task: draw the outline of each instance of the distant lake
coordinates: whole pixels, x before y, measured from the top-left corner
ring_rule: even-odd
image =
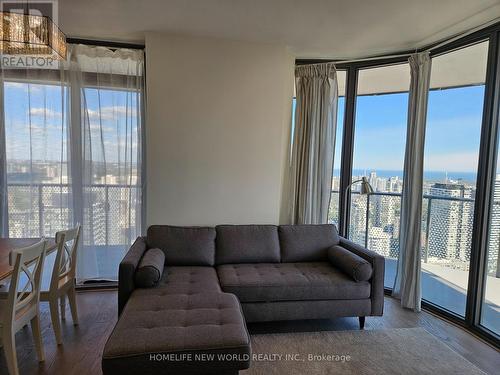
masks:
[[[424,180],[433,181],[445,181],[447,173],[448,179],[456,180],[460,180],[471,183],[475,183],[477,175],[475,172],[450,172],[446,173],[445,171],[424,171]],[[385,178],[396,177],[403,178],[403,171],[391,170],[365,169],[353,169],[353,175],[356,176],[368,175],[372,172],[376,172],[377,177],[381,177]],[[335,169],[335,174],[339,175],[339,170]]]

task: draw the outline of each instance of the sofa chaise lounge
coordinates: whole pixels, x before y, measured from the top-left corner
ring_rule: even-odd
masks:
[[[182,227],[155,225],[148,228],[147,237],[138,237],[119,266],[119,292],[118,298],[119,320],[105,346],[102,362],[103,374],[152,374],[161,372],[189,374],[237,374],[239,370],[248,368],[251,361],[251,346],[245,322],[308,319],[327,319],[337,317],[359,317],[361,329],[367,316],[381,316],[383,312],[384,286],[384,258],[338,235],[334,225],[221,225],[214,227]],[[158,284],[150,288],[137,288],[135,278],[136,271],[145,251],[157,247],[164,252],[164,272]]]

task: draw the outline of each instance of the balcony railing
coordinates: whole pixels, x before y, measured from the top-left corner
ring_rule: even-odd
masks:
[[[73,221],[73,209],[70,186],[66,184],[42,184],[8,183],[9,237],[29,237],[52,236],[57,231],[72,225]],[[95,246],[108,246],[128,244],[137,235],[136,230],[136,208],[138,204],[138,187],[127,185],[117,185],[93,184],[84,186],[83,219],[84,244]]]
[[[426,194],[423,197],[421,235],[422,253],[422,259],[424,263],[434,264],[455,269],[468,270],[470,259],[474,205],[474,199],[468,198],[430,195]],[[399,231],[401,207],[401,193],[385,192],[375,192],[370,195],[360,195],[356,192],[352,192],[349,237],[354,241],[389,258],[397,258],[399,254]],[[500,202],[494,202],[492,221],[490,228],[490,241],[488,255],[488,274],[500,278],[498,266],[498,253],[500,245]],[[329,221],[338,225],[338,211],[339,191],[332,191],[332,195]]]
[[[423,262],[468,271],[470,257],[474,204],[474,199],[457,197],[424,195],[423,200],[421,233],[422,255]],[[9,222],[9,236],[14,237],[28,237],[53,236],[55,232],[72,224],[73,220],[73,207],[71,203],[71,190],[68,184],[41,184],[9,183],[8,188]],[[84,194],[87,198],[83,206],[84,224],[84,244],[92,246],[108,246],[128,244],[138,234],[136,222],[140,213],[136,215],[138,187],[126,185],[115,185],[93,184],[84,187]],[[351,202],[351,217],[349,229],[349,238],[389,258],[397,258],[399,254],[399,230],[401,206],[401,193],[377,192],[371,195],[360,195],[353,191]],[[500,202],[494,202],[492,215],[488,256],[488,275],[500,277],[498,250],[500,246]],[[332,191],[330,214],[330,221],[338,225],[338,207],[339,191]]]

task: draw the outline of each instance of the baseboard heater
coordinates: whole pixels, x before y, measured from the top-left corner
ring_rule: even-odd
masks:
[[[77,284],[77,289],[100,289],[115,288],[119,285],[117,280],[107,279],[89,279]]]

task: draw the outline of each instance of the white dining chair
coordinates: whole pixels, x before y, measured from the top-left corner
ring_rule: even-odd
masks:
[[[24,248],[11,251],[11,259],[15,259],[13,272],[8,289],[8,291],[0,291],[0,342],[4,349],[8,370],[11,375],[19,375],[15,341],[15,334],[21,329],[29,323],[31,324],[37,355],[40,362],[44,362],[44,353],[40,328],[39,309],[40,290],[47,242],[43,240],[34,245]]]
[[[78,224],[75,228],[57,232],[55,239],[57,247],[57,251],[48,290],[42,289],[39,300],[49,302],[50,311],[53,328],[58,346],[62,344],[61,327],[58,304],[60,304],[61,314],[62,320],[65,320],[65,310],[66,308],[65,299],[67,295],[69,302],[74,326],[78,324],[78,319],[75,284],[76,284],[76,271],[77,251],[79,243],[81,226]]]

